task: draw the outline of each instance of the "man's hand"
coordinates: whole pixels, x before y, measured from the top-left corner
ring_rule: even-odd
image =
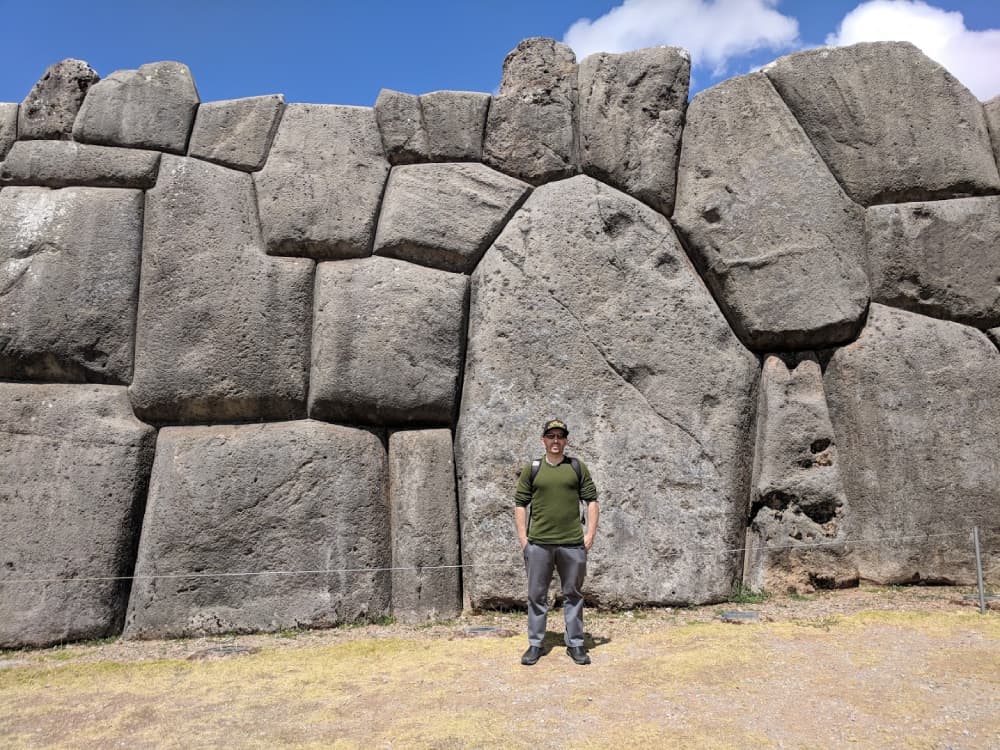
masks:
[[[519,539],[519,540],[522,551],[525,549],[528,544],[528,540],[526,536],[523,537]]]
[[[595,535],[590,533],[587,533],[584,538],[584,547],[586,551],[590,550],[593,544]]]

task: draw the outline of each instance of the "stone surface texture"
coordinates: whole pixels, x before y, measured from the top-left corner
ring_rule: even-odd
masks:
[[[318,264],[317,272],[308,415],[314,418],[372,425],[419,424],[450,425],[455,409],[462,358],[469,279],[463,275],[444,272],[389,258],[366,258]]]
[[[387,186],[375,238],[374,253],[402,259],[452,272],[470,273],[489,246],[531,189],[527,184],[479,164],[452,163],[402,166],[392,169]]]
[[[908,42],[875,42],[840,48],[819,48],[783,57],[764,70],[849,196],[863,205],[983,194],[1000,190],[1000,181],[981,104],[958,80]]]
[[[321,627],[380,618],[389,613],[389,512],[387,500],[385,451],[378,437],[366,431],[309,421],[254,425],[163,428],[160,432],[136,567],[137,576],[129,602],[125,637],[146,638]],[[300,575],[183,576],[187,573],[259,573],[265,571],[323,571]]]
[[[305,411],[313,262],[304,259],[273,259],[264,253],[256,217],[251,176],[198,160],[166,155],[156,187],[147,193],[134,378],[129,394],[137,414],[152,422],[220,422],[303,417]]]
[[[993,153],[998,165],[1000,165],[1000,95],[991,99],[983,104],[983,109],[989,132]],[[2,148],[0,148],[0,153],[2,153]]]
[[[17,136],[17,125],[19,104],[14,103],[0,103],[0,159],[4,158],[10,148],[16,140]]]
[[[185,153],[199,98],[193,79],[187,66],[177,62],[163,61],[140,66],[139,70],[119,70],[91,86],[77,116],[73,129],[73,139],[84,143],[152,149],[178,154]]]
[[[873,301],[982,328],[1000,327],[1000,197],[971,198],[877,206],[867,209],[868,260]]]
[[[143,196],[139,190],[72,188],[54,191],[45,188],[9,187],[0,191],[0,379],[18,379],[129,384],[132,372],[135,316],[142,236]]]
[[[375,113],[386,155],[392,165],[427,162],[476,161],[481,159],[484,127],[490,102],[490,95],[473,92],[439,91],[417,96],[383,88],[375,104]]]
[[[268,252],[280,255],[299,255],[322,259],[337,259],[370,255],[379,205],[389,167],[371,108],[330,105],[291,104],[286,107],[265,166],[254,177],[258,197],[260,217]]]
[[[858,584],[858,577],[844,546],[843,519],[850,511],[841,481],[837,446],[824,393],[821,367],[814,353],[808,352],[786,358],[770,355],[764,360],[758,397],[754,467],[751,488],[751,502],[743,583],[752,590],[782,591],[810,591],[816,588],[839,588]]]
[[[80,144],[70,141],[20,141],[15,143],[0,166],[0,185],[35,185],[56,188],[72,186],[139,188],[144,189],[155,185],[161,154],[155,151]]]
[[[512,516],[514,483],[523,465],[540,454],[539,423],[549,415],[563,415],[570,425],[569,453],[583,459],[592,471],[602,504],[600,538],[590,553],[586,596],[601,606],[722,601],[738,577],[741,557],[716,551],[742,547],[750,471],[750,423],[758,362],[735,337],[674,236],[668,220],[647,206],[584,175],[536,189],[491,247],[473,275],[469,339],[456,449],[460,500],[465,593],[474,608],[521,602],[524,596],[523,563],[515,541]]]
[[[1000,560],[1000,447],[995,426],[1000,423],[1000,354],[983,333],[972,328],[872,303],[866,327],[856,341],[834,352],[823,377],[850,509],[843,522],[849,539],[877,540],[853,547],[852,558],[862,578],[881,583],[940,582],[974,584],[976,575],[971,543],[972,526],[979,525],[984,543],[983,569],[994,572]]]
[[[409,164],[429,161],[429,144],[419,96],[389,89],[382,89],[375,103],[374,110],[385,154],[392,165]]]
[[[67,139],[71,137],[75,119],[89,88],[100,80],[100,76],[85,61],[69,58],[50,66],[22,102],[19,113],[18,131],[20,139]]]
[[[579,160],[575,121],[578,95],[575,57],[570,47],[546,38],[531,38],[522,41],[505,59],[499,92],[494,98],[488,113],[483,150],[483,160],[487,165],[536,185],[573,175],[579,171]]]
[[[690,79],[690,55],[684,50],[674,47],[657,47],[618,54],[597,53],[584,59],[579,66],[579,130],[581,166],[584,172],[626,192],[668,216],[672,213],[678,160]]]
[[[269,95],[203,103],[198,109],[188,150],[189,155],[236,169],[254,171],[261,169],[265,162],[285,105],[283,95]]]
[[[454,618],[462,611],[458,512],[451,431],[447,429],[396,431],[389,438],[388,461],[392,551],[392,615],[398,622],[417,622]]]
[[[156,436],[154,429],[134,419],[123,387],[93,385],[51,385],[0,383],[0,624],[0,648],[43,647],[74,640],[101,638],[119,633],[124,616],[129,584],[121,580],[22,583],[27,579],[105,578],[131,575]]]
[[[864,266],[864,210],[847,198],[765,76],[757,73],[731,79],[698,94],[689,106],[680,160],[675,222],[687,240],[688,247],[737,334],[750,347],[757,350],[802,349],[827,346],[847,340],[857,334],[870,294]]]

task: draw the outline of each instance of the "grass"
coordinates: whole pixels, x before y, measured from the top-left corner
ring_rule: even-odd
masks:
[[[732,592],[728,600],[730,603],[747,604],[760,604],[770,598],[770,595],[765,589],[755,590],[740,583],[738,583],[733,586]]]

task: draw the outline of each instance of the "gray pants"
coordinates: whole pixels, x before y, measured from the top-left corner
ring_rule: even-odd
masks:
[[[529,542],[524,551],[528,585],[528,639],[531,646],[542,646],[546,629],[548,605],[548,591],[553,575],[553,568],[558,570],[564,599],[565,639],[566,646],[583,646],[583,598],[581,589],[586,573],[587,552],[583,546],[544,545]]]

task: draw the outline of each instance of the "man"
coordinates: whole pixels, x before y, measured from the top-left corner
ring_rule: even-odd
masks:
[[[515,525],[525,560],[528,584],[528,631],[529,647],[522,657],[521,664],[534,665],[543,654],[542,644],[546,630],[549,588],[554,568],[558,570],[564,599],[565,639],[568,654],[576,664],[585,665],[591,663],[583,641],[583,597],[581,591],[586,572],[587,553],[593,544],[597,529],[599,514],[596,489],[585,463],[565,455],[568,427],[561,420],[550,420],[543,425],[542,440],[545,451],[543,459],[525,467],[518,479],[515,494]],[[586,503],[586,531],[581,527],[580,502]]]

